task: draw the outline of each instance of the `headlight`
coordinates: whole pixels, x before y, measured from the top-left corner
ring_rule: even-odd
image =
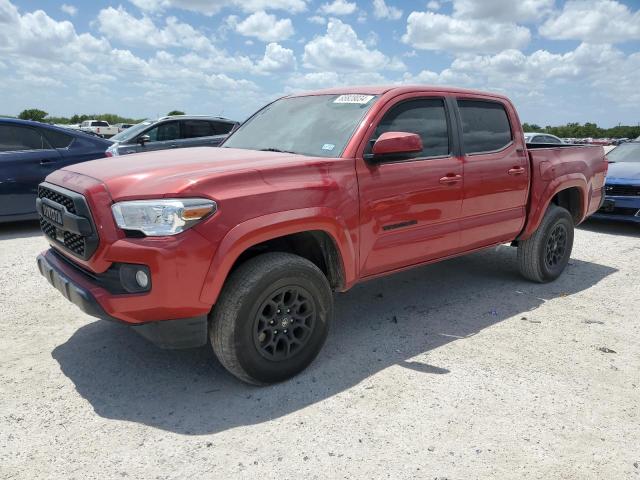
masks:
[[[127,201],[115,203],[112,207],[113,216],[120,229],[141,231],[148,236],[167,236],[177,234],[193,226],[206,217],[216,212],[217,206],[215,202],[207,199],[192,198],[190,199],[169,199],[147,200]]]

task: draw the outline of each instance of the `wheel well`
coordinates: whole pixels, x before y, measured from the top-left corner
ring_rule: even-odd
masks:
[[[572,187],[561,191],[556,194],[550,202],[564,208],[569,211],[573,218],[574,224],[578,224],[582,218],[583,208],[581,190],[577,187]]]
[[[231,269],[232,271],[249,259],[266,252],[286,252],[298,255],[312,262],[324,273],[333,289],[340,289],[344,284],[344,275],[341,256],[331,236],[323,231],[308,231],[281,236],[252,246],[243,252],[236,260]]]

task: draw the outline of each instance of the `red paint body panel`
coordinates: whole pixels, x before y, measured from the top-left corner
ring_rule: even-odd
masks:
[[[280,236],[307,231],[322,231],[329,235],[338,249],[345,290],[359,281],[531,235],[538,226],[551,199],[560,190],[571,187],[580,188],[583,209],[581,220],[598,208],[607,167],[601,147],[563,147],[527,151],[517,113],[506,96],[445,87],[409,86],[340,88],[314,92],[310,95],[354,93],[378,95],[376,102],[361,121],[340,158],[318,158],[292,154],[234,149],[193,148],[152,152],[78,164],[51,174],[46,181],[83,194],[87,198],[100,239],[98,249],[87,261],[59,252],[85,269],[101,274],[115,262],[148,264],[153,286],[149,294],[113,295],[70,271],[69,276],[89,290],[107,313],[129,323],[192,317],[210,312],[236,259],[249,247]],[[383,115],[398,102],[409,99],[436,97],[451,102],[458,98],[490,99],[504,104],[512,127],[513,142],[501,151],[478,155],[451,154],[447,156],[386,163],[365,162],[364,148]],[[186,232],[170,237],[129,238],[115,225],[110,206],[117,201],[162,197],[201,197],[216,200],[218,212]],[[74,270],[62,264],[58,267]]]

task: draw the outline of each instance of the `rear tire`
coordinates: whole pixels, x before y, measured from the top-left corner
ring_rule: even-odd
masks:
[[[215,354],[224,367],[236,377],[251,384],[264,385],[284,381],[304,370],[316,357],[325,341],[333,311],[333,299],[329,283],[322,271],[312,262],[293,254],[275,252],[263,254],[248,260],[230,275],[213,310],[210,331],[210,341]]]
[[[571,254],[574,236],[574,226],[571,214],[565,209],[554,204],[551,204],[538,228],[530,238],[519,242],[517,256],[520,273],[526,278],[535,282],[544,283],[552,281],[559,277],[567,265]]]

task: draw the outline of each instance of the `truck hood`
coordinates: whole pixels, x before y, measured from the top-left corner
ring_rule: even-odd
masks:
[[[609,166],[606,182],[612,184],[640,184],[640,162],[620,162],[618,163],[610,163]]]
[[[198,147],[135,154],[105,158],[64,167],[63,171],[73,172],[96,179],[104,183],[115,201],[131,198],[139,198],[166,197],[196,193],[200,190],[206,191],[205,185],[225,179],[225,183],[232,182],[234,176],[240,174],[245,178],[247,173],[256,172],[252,177],[260,179],[264,172],[295,166],[311,166],[328,160],[324,158],[315,158],[295,154],[226,148]]]

